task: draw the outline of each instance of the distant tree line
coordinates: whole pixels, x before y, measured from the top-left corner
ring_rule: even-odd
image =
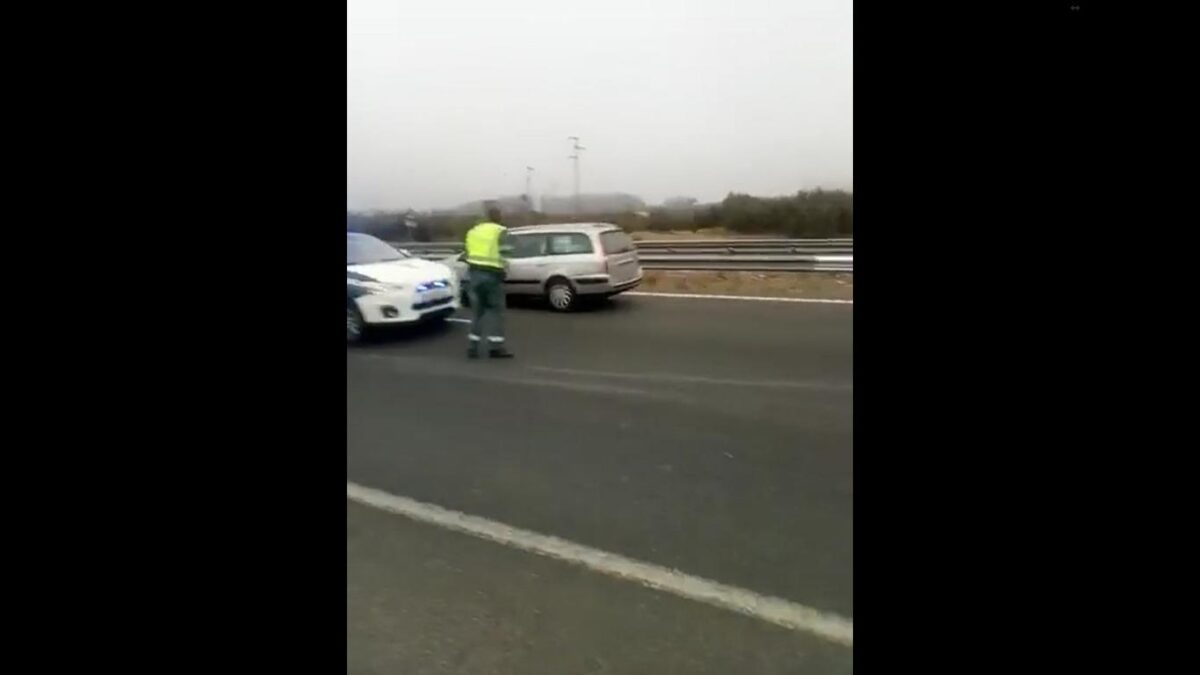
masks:
[[[615,223],[630,231],[666,231],[722,228],[737,233],[799,238],[853,237],[853,193],[839,190],[818,190],[802,191],[790,196],[765,198],[732,193],[719,203],[699,204],[685,198],[672,199],[668,205],[644,210],[576,215],[526,211],[509,215],[509,225],[539,224],[558,222],[598,221]],[[421,213],[413,215],[410,211],[383,212],[377,211],[367,213],[347,212],[347,230],[366,232],[394,241],[438,241],[459,239],[482,216],[468,213]],[[415,228],[405,225],[406,216],[417,224]]]
[[[695,230],[710,228],[723,228],[731,232],[797,238],[853,237],[853,194],[842,190],[828,191],[818,189],[811,191],[801,191],[792,196],[763,198],[744,194],[731,193],[721,202],[714,204],[696,204],[687,209],[681,206],[682,200],[672,200],[672,206],[651,209],[647,215],[620,214],[616,222],[629,230],[634,231],[643,229],[652,231]]]

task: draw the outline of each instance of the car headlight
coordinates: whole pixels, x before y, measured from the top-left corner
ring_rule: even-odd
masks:
[[[441,279],[419,284],[414,288],[418,292],[422,292],[440,289],[453,289],[450,279]]]

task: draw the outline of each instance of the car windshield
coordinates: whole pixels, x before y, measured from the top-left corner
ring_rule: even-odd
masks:
[[[372,236],[359,234],[348,234],[347,241],[347,265],[358,265],[394,261],[404,259],[411,256]]]

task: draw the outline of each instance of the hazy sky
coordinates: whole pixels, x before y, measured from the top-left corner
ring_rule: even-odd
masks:
[[[852,188],[852,0],[348,0],[348,208],[448,207],[470,200],[524,192],[525,166],[534,166],[534,194],[570,194],[573,188],[568,135],[582,137],[581,175],[583,192],[630,192],[654,203],[678,195],[717,201],[730,191],[772,196],[817,187]]]

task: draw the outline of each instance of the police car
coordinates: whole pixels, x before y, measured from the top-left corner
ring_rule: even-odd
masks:
[[[458,283],[455,273],[447,265],[417,258],[369,235],[347,232],[347,343],[359,342],[368,326],[403,324],[427,320],[444,320],[460,307]]]

